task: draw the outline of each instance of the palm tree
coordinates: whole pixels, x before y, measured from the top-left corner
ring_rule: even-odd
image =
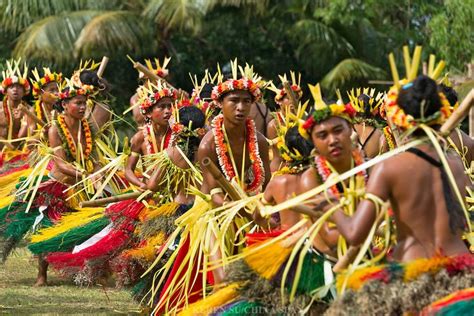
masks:
[[[0,25],[6,30],[12,32],[21,32],[13,52],[14,57],[23,57],[35,63],[45,63],[64,67],[73,60],[92,57],[99,58],[103,55],[115,56],[127,53],[136,56],[145,56],[154,52],[160,43],[168,50],[166,53],[171,54],[172,47],[166,42],[172,30],[189,31],[194,34],[198,33],[205,14],[217,6],[253,6],[259,11],[266,6],[267,1],[249,0],[153,0],[147,1],[117,0],[108,1],[74,0],[69,1],[57,0],[26,0],[22,1],[0,0],[0,11],[4,13],[0,17]]]

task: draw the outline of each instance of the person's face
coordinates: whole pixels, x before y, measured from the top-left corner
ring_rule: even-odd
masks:
[[[235,90],[237,91],[232,91],[226,94],[218,103],[222,110],[225,119],[236,125],[243,124],[248,116],[249,116],[252,105],[254,103],[253,99],[251,95],[248,91],[242,90]]]
[[[168,97],[166,97],[161,99],[152,107],[150,111],[147,115],[151,120],[152,122],[157,124],[161,126],[166,126],[169,124],[169,120],[172,114],[172,99]]]
[[[287,95],[286,95],[282,98],[281,102],[281,106],[280,104],[281,109],[285,112],[289,110],[290,111],[294,111],[294,106],[291,101],[289,96]]]
[[[18,83],[14,83],[16,84],[13,84],[7,88],[7,95],[10,100],[15,101],[21,101],[24,96],[25,92],[24,87]]]
[[[352,144],[350,136],[351,136],[351,131],[350,124],[344,119],[337,117],[332,117],[314,126],[311,132],[311,137],[314,145],[319,154],[328,160],[332,164],[336,164],[340,163],[346,159],[351,159]]]
[[[67,100],[62,104],[64,104],[65,114],[76,119],[83,119],[85,115],[87,107],[87,97],[82,95],[79,95]]]
[[[41,100],[45,103],[51,104],[57,101],[58,89],[57,83],[55,82],[50,82],[42,87],[42,89]]]

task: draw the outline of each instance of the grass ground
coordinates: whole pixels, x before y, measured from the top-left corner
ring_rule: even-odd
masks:
[[[74,285],[72,281],[60,278],[53,271],[49,271],[49,286],[36,288],[32,286],[36,280],[37,268],[37,263],[25,248],[21,248],[8,259],[4,266],[0,266],[0,314],[17,315],[30,315],[34,314],[49,315],[91,315],[136,314],[139,306],[132,301],[129,291],[110,288],[105,289],[98,286],[80,288]]]

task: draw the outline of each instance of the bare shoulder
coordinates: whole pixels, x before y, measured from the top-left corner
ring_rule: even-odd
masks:
[[[138,130],[132,137],[130,140],[131,144],[142,144],[144,140],[144,135],[142,131],[143,130]]]
[[[216,153],[214,140],[214,136],[211,129],[211,131],[208,131],[202,139],[199,146],[197,154],[197,158],[199,162],[206,157],[208,157],[217,164],[217,157]]]
[[[315,167],[310,167],[300,175],[300,182],[299,193],[303,193],[321,184],[319,180],[319,176]]]
[[[263,147],[266,148],[268,147],[268,143],[267,138],[260,132],[258,131],[256,132],[258,144],[261,149]]]

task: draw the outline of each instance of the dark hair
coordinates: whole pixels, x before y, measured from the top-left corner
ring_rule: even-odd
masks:
[[[362,93],[364,94],[360,94],[357,98],[362,106],[363,108],[363,115],[365,116],[369,116],[371,115],[370,104],[369,104],[371,97],[366,94]]]
[[[416,119],[429,117],[439,111],[441,107],[441,102],[439,96],[436,82],[430,78],[424,75],[420,75],[412,82],[402,87],[399,93],[398,100],[399,106],[404,110],[406,114],[411,115]]]
[[[285,143],[288,148],[291,152],[296,150],[304,156],[305,158],[310,156],[312,151],[314,147],[313,143],[308,140],[307,140],[301,136],[298,130],[298,126],[296,126],[289,128],[285,135]]]
[[[456,91],[451,87],[447,86],[444,84],[440,84],[438,87],[438,91],[443,93],[445,95],[451,106],[454,106],[458,101],[458,95]]]
[[[186,106],[179,109],[179,119],[181,124],[187,128],[189,127],[192,130],[194,130],[205,127],[205,116],[201,110],[194,106]],[[185,136],[183,135],[180,143],[184,144],[184,148],[182,148],[186,156],[192,161],[201,141],[198,137],[194,136]]]
[[[213,86],[212,84],[208,83],[206,83],[202,88],[200,92],[199,97],[201,100],[206,99],[210,99],[211,97]]]
[[[83,84],[90,85],[99,88],[103,90],[109,90],[109,85],[107,81],[103,78],[99,78],[96,71],[88,70],[82,70],[79,76],[80,80]]]

